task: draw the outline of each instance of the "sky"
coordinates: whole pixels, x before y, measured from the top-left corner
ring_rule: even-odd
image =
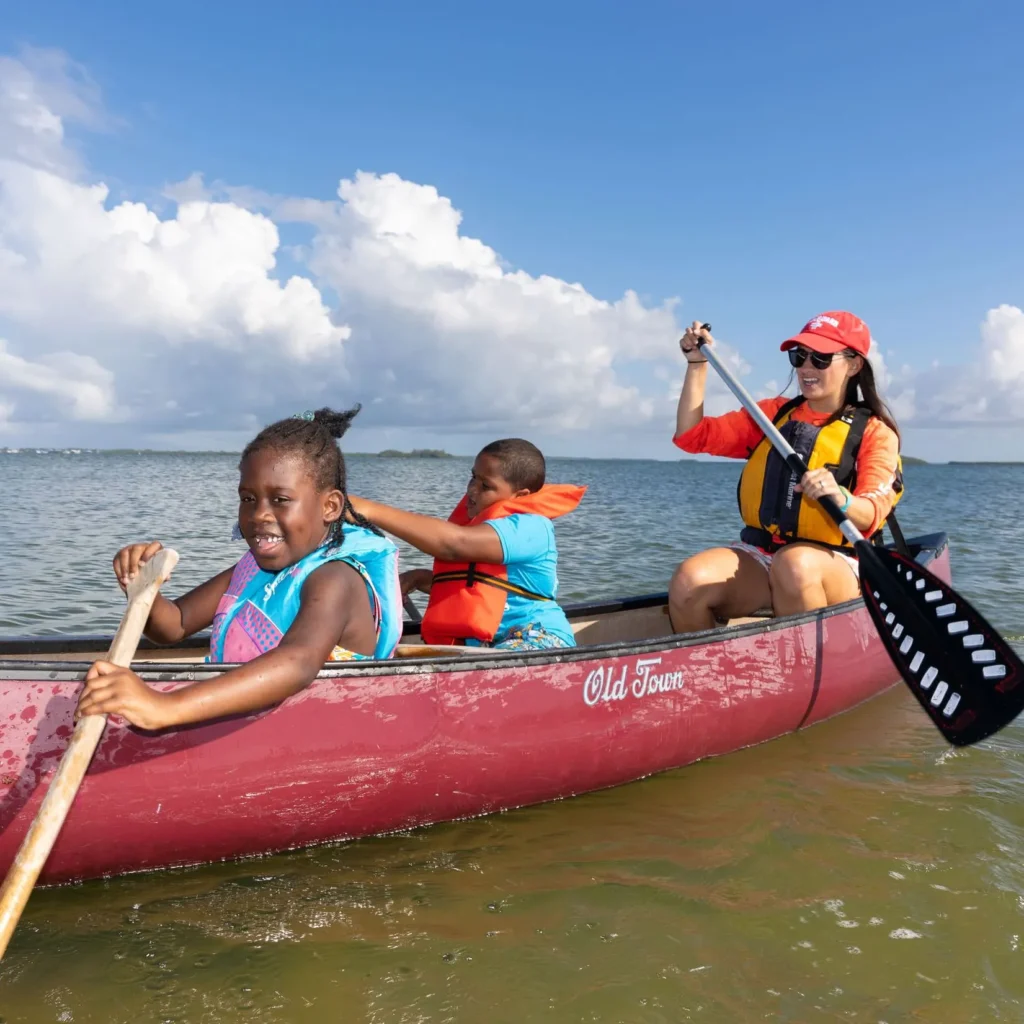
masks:
[[[1016,3],[836,4],[543,2],[344,5],[244,3],[51,3],[4,5],[0,25],[0,445],[238,449],[268,421],[318,406],[364,406],[344,446],[355,451],[433,446],[468,455],[496,436],[529,436],[551,455],[678,458],[671,441],[682,364],[677,337],[691,319],[709,320],[730,363],[757,397],[778,393],[790,377],[779,344],[820,311],[849,308],[872,327],[875,366],[903,431],[903,452],[928,459],[1024,459],[1024,86],[1024,7]],[[720,381],[711,382],[708,412],[736,406]]]

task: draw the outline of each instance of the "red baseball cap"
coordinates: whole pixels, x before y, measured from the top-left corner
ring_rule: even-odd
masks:
[[[785,351],[798,345],[823,354],[840,352],[849,349],[867,358],[871,341],[870,329],[860,318],[848,312],[842,311],[830,311],[818,315],[809,321],[802,329],[800,333],[782,343],[781,350]]]

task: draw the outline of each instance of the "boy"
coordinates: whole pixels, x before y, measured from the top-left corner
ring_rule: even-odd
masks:
[[[466,494],[447,521],[409,512],[353,496],[352,507],[373,524],[436,558],[433,570],[412,570],[401,574],[403,596],[416,589],[431,594],[421,626],[422,639],[427,643],[480,645],[506,650],[533,650],[576,646],[571,626],[555,598],[557,590],[557,550],[551,520],[576,509],[586,488],[564,485],[545,485],[546,465],[539,448],[522,439],[501,439],[485,446],[475,460]]]

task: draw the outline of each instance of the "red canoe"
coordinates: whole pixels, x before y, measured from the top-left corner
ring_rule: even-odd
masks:
[[[395,661],[326,668],[309,688],[269,711],[158,733],[148,733],[111,721],[40,880],[49,883],[266,853],[493,812],[607,787],[768,740],[822,721],[882,692],[899,680],[860,601],[783,619],[749,619],[692,636],[670,636],[664,594],[568,609],[581,647],[561,652],[468,654],[407,645]],[[72,730],[72,714],[84,669],[106,648],[106,640],[62,639],[0,641],[0,876],[5,873],[35,813]],[[193,646],[144,650],[134,668],[165,690],[224,671],[199,661],[205,652]],[[937,533],[911,542],[918,559],[949,580],[947,536]]]

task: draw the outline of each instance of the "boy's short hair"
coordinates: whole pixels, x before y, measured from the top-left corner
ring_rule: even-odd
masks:
[[[515,489],[525,489],[532,493],[541,489],[544,485],[546,477],[546,465],[544,457],[540,450],[529,441],[518,438],[508,438],[494,441],[483,448],[480,453],[494,457],[500,464],[502,477]]]

